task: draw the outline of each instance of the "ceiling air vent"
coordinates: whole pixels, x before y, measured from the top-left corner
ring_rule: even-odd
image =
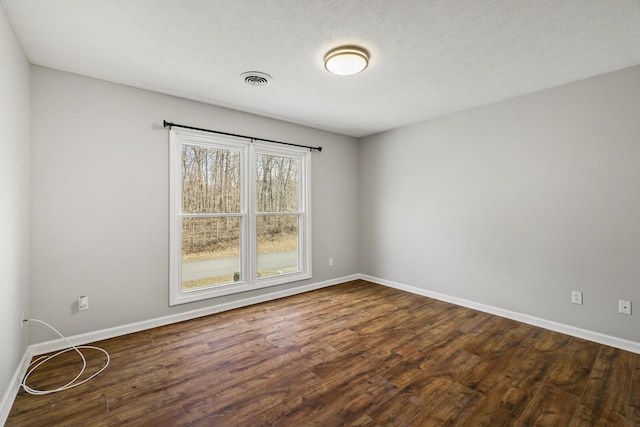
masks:
[[[242,74],[241,75],[245,83],[251,86],[265,86],[272,81],[272,77],[265,73],[253,71],[249,71]]]

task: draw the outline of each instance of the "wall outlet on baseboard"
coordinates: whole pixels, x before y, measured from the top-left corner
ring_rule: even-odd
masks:
[[[576,291],[572,291],[571,296],[571,301],[573,304],[577,304],[581,305],[583,304],[582,299],[582,292]]]
[[[627,315],[631,315],[631,301],[621,300],[619,300],[619,313],[625,314]]]

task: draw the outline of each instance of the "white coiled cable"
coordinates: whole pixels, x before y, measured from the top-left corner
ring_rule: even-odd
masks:
[[[75,346],[64,336],[51,325],[39,319],[26,319],[23,321],[35,322],[40,323],[48,327],[61,337],[70,347],[49,356],[43,356],[30,363],[28,370],[20,385],[28,393],[34,395],[44,395],[66,390],[76,387],[92,379],[104,371],[110,363],[110,356],[107,351],[99,347],[80,345],[82,346]],[[83,365],[76,377],[66,384],[55,389],[49,390],[40,390],[31,388],[26,384],[29,377],[34,371],[45,363],[54,358],[69,351],[76,351],[82,359]],[[86,359],[80,349],[91,349],[103,352],[106,356],[106,363],[101,369],[89,377],[81,381],[77,382],[84,372],[87,365]]]

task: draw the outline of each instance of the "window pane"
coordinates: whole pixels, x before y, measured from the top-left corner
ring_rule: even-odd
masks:
[[[239,151],[211,148],[189,145],[183,145],[182,152],[182,213],[224,213],[240,211],[240,172]]]
[[[182,290],[187,291],[220,284],[240,281],[240,217],[226,217],[224,218],[182,218]]]
[[[298,179],[299,159],[297,158],[262,154],[256,154],[256,212],[298,212]]]
[[[257,219],[257,248],[258,252],[257,261],[257,265],[258,277],[271,276],[300,270],[298,256],[298,215],[276,215],[274,216],[259,216]]]

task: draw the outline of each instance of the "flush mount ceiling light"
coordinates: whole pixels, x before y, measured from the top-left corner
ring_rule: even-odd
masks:
[[[356,74],[367,68],[369,60],[369,52],[361,47],[353,46],[341,46],[330,51],[325,55],[324,62],[325,68],[330,72],[337,75],[346,76]]]

